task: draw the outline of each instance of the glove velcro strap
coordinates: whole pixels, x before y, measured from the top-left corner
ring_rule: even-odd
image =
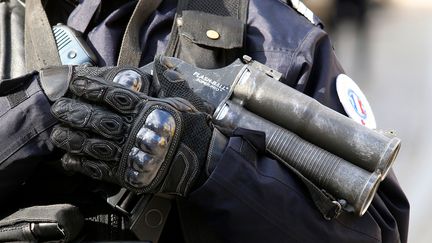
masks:
[[[72,66],[61,66],[59,67],[51,67],[40,70],[39,74],[40,84],[44,92],[50,101],[54,102],[65,95],[67,91],[69,86],[69,82],[71,79],[73,70]]]

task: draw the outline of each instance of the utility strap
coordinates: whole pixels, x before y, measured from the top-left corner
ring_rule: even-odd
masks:
[[[48,18],[42,5],[41,0],[26,0],[25,19],[25,58],[27,71],[38,70],[44,67],[53,65],[54,66],[61,65],[60,57],[57,51],[57,47]]]
[[[140,29],[143,24],[155,11],[162,1],[163,0],[139,0],[129,21],[124,34],[119,54],[117,65],[120,66],[129,66],[138,67],[140,62],[142,51],[140,45],[139,37]]]

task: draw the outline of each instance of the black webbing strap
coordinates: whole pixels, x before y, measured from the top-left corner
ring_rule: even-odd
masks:
[[[9,103],[12,109],[18,105],[22,102],[27,99],[28,96],[24,90],[21,90],[21,91],[11,94],[7,96]]]
[[[26,0],[25,19],[25,58],[27,71],[38,70],[46,66],[53,65],[61,65],[61,61],[57,50],[57,46],[53,35],[51,26],[48,20],[47,16],[40,0]]]
[[[118,66],[129,66],[138,67],[140,62],[142,51],[140,45],[139,37],[140,29],[143,24],[157,8],[163,0],[139,0],[129,21],[124,34],[121,46],[117,63]]]

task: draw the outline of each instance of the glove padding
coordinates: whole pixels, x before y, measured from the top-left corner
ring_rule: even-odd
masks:
[[[212,126],[210,116],[202,110],[204,106],[201,100],[188,88],[187,84],[178,73],[172,70],[170,65],[161,58],[157,58],[155,62],[155,72],[157,76],[155,89],[164,98],[156,98],[140,93],[132,91],[120,85],[106,81],[102,78],[84,75],[82,70],[70,80],[69,90],[75,98],[62,98],[56,101],[52,107],[52,113],[61,122],[52,131],[51,138],[55,145],[67,151],[62,159],[63,165],[67,170],[79,171],[92,177],[116,183],[138,193],[152,193],[161,192],[185,196],[194,184],[203,177],[207,154],[212,134]],[[175,90],[181,90],[181,97],[167,97],[176,95]],[[186,99],[191,97],[190,102]]]

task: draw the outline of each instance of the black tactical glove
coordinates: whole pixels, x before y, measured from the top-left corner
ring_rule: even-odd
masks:
[[[170,65],[162,57],[155,60],[154,72],[156,77],[153,81],[137,70],[116,69],[116,74],[129,72],[133,74],[120,76],[106,75],[111,72],[106,69],[97,71],[93,68],[80,67],[72,71],[69,88],[73,98],[59,98],[52,107],[52,113],[62,123],[53,129],[51,138],[56,146],[68,151],[62,159],[63,165],[67,170],[78,171],[97,179],[101,179],[119,184],[138,193],[148,192],[152,193],[161,192],[185,196],[192,187],[199,185],[206,179],[210,161],[215,161],[208,154],[210,144],[221,144],[211,140],[215,136],[223,142],[224,138],[212,135],[211,116],[204,111],[205,106],[201,99],[192,92],[178,73],[172,70]],[[131,76],[143,84],[130,86],[158,94],[160,98],[155,98],[142,93],[132,91],[118,84],[130,83],[123,80],[130,80]]]

